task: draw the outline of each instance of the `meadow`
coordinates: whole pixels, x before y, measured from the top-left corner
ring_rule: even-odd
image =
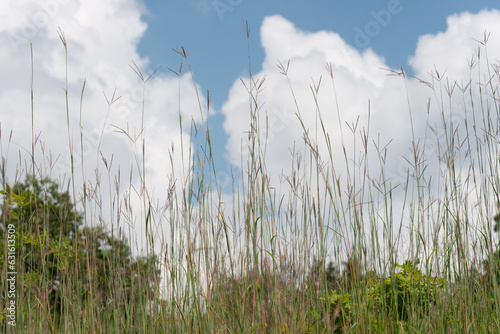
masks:
[[[211,107],[199,104],[202,124],[191,124],[190,155],[186,178],[172,174],[167,200],[158,207],[147,188],[145,158],[146,137],[139,133],[136,170],[141,183],[134,188],[142,207],[134,208],[117,190],[106,194],[101,183],[81,180],[75,172],[63,179],[42,173],[34,158],[24,163],[31,168],[8,185],[4,157],[2,161],[1,267],[0,324],[4,333],[500,333],[500,255],[497,223],[500,177],[498,83],[500,79],[500,64],[487,62],[485,69],[471,63],[471,83],[457,86],[454,93],[462,94],[463,103],[460,108],[442,107],[439,127],[446,130],[437,137],[431,124],[426,138],[415,138],[408,148],[412,155],[403,182],[394,185],[384,166],[386,150],[367,141],[364,130],[352,128],[353,137],[362,138],[356,152],[343,151],[344,160],[335,159],[327,124],[323,123],[322,113],[338,113],[341,125],[340,110],[323,110],[317,98],[319,85],[311,84],[311,98],[316,101],[319,136],[313,136],[301,116],[301,107],[296,100],[295,122],[303,127],[303,156],[296,155],[290,171],[279,186],[269,177],[266,165],[266,124],[258,94],[266,86],[249,71],[249,81],[243,81],[249,96],[248,148],[242,154],[241,172],[232,176],[231,206],[222,205],[220,179],[212,152],[210,129],[202,111]],[[148,249],[138,255],[122,230],[112,228],[134,215],[144,222]],[[112,223],[89,213],[105,198],[112,198],[117,212]],[[436,75],[436,82],[425,82],[437,96],[452,96],[445,80]],[[324,82],[330,81],[330,94],[337,100],[334,68],[327,64]],[[410,75],[404,68],[388,71],[405,85]],[[368,156],[375,155],[378,175],[367,175]],[[428,168],[428,149],[439,158],[440,169]],[[191,71],[188,54],[183,48],[176,49],[187,70]],[[287,63],[279,63],[277,71],[286,77],[289,70]],[[167,227],[168,235],[157,235],[158,223]],[[85,160],[69,150],[72,162]],[[147,80],[138,67],[132,67],[146,84]],[[403,205],[395,205],[397,190]],[[64,33],[59,36],[68,54]],[[451,115],[463,115],[461,124]],[[290,99],[294,99],[294,88],[290,85]],[[10,142],[2,132],[1,143]],[[70,109],[66,110],[69,130]]]

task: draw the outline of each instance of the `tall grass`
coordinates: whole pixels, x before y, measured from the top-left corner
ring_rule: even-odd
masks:
[[[247,143],[243,143],[241,173],[232,175],[232,207],[226,207],[206,116],[210,108],[210,99],[205,107],[198,96],[201,125],[191,121],[191,143],[181,143],[181,152],[189,153],[183,175],[176,174],[171,150],[171,175],[166,202],[158,207],[151,196],[146,173],[145,103],[142,107],[141,137],[133,137],[120,128],[121,134],[139,141],[135,167],[129,172],[140,176],[140,185],[130,184],[127,194],[136,193],[140,199],[140,215],[130,196],[121,200],[120,175],[113,176],[103,156],[110,192],[104,194],[99,172],[94,181],[82,173],[82,189],[76,189],[79,176],[75,174],[67,85],[65,90],[71,174],[69,180],[60,183],[59,191],[68,193],[77,205],[58,213],[75,226],[71,234],[60,233],[57,245],[44,232],[50,202],[27,198],[36,208],[31,216],[16,216],[18,236],[18,262],[29,257],[41,274],[19,267],[17,278],[17,311],[16,328],[6,325],[7,289],[4,284],[0,301],[2,328],[11,333],[219,333],[434,332],[500,332],[500,312],[498,239],[492,226],[499,198],[499,116],[498,95],[499,65],[487,63],[485,70],[471,62],[471,83],[450,86],[438,72],[433,72],[432,81],[424,81],[436,95],[442,124],[429,124],[425,138],[418,138],[414,130],[406,174],[398,185],[387,175],[387,148],[380,143],[370,144],[369,128],[345,127],[338,102],[335,110],[323,110],[318,98],[320,83],[311,84],[311,98],[316,104],[317,132],[308,129],[290,81],[290,97],[295,103],[297,120],[304,130],[302,155],[293,150],[293,166],[280,185],[270,177],[266,163],[268,129],[259,95],[267,79],[254,77],[249,56],[249,78],[241,81],[248,93],[250,120]],[[147,247],[144,255],[159,255],[143,258],[128,251],[135,246],[120,233],[135,216],[144,223]],[[342,161],[336,160],[330,134],[321,114],[337,112],[341,132]],[[25,185],[33,191],[45,183],[35,155],[36,136],[32,123],[31,176]],[[2,157],[3,198],[19,208],[24,202],[13,202]],[[117,210],[107,225],[103,220],[102,202],[106,197]],[[57,282],[46,280],[47,268],[51,255],[59,265]],[[333,98],[337,101],[334,67],[330,63],[327,68]],[[361,137],[358,150],[350,153],[345,141]],[[194,80],[187,52],[182,48],[177,50]],[[455,88],[463,94],[462,107],[451,103]],[[10,214],[7,203],[2,208],[3,232]],[[390,70],[406,85],[409,72]],[[438,156],[439,168],[428,165],[429,153]],[[279,71],[288,78],[289,64],[279,63]],[[148,79],[134,66],[146,90]],[[61,300],[51,300],[54,289],[60,291]],[[186,128],[179,107],[180,133]],[[415,118],[408,96],[409,119]],[[64,33],[59,32],[64,48],[68,52]],[[397,196],[404,199],[402,206],[394,203]],[[83,235],[84,244],[77,243],[76,235]],[[31,110],[36,107],[32,87]],[[15,183],[21,182],[24,175],[16,175]],[[78,134],[83,153],[83,133]],[[84,226],[76,228],[80,216]],[[85,111],[80,102],[80,118]],[[84,101],[85,83],[80,96]],[[244,25],[249,40],[251,31]],[[110,109],[116,99],[108,100]],[[486,49],[486,37],[481,46]]]

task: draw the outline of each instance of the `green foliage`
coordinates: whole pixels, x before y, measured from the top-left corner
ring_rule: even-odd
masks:
[[[28,176],[24,183],[17,183],[12,187],[7,186],[5,190],[0,192],[4,199],[2,209],[4,221],[0,243],[2,255],[5,247],[4,240],[5,226],[15,226],[15,253],[17,257],[16,269],[18,273],[17,282],[24,292],[34,303],[48,310],[51,326],[57,327],[74,302],[102,311],[110,310],[109,320],[115,315],[126,320],[130,312],[125,305],[139,302],[144,296],[136,292],[142,287],[151,298],[155,298],[157,289],[147,282],[154,282],[151,276],[159,277],[158,260],[154,255],[133,259],[126,239],[119,239],[105,230],[103,226],[81,228],[83,217],[75,208],[67,191],[61,191],[56,183],[48,179],[38,180]],[[2,284],[0,299],[0,305],[4,311],[6,303],[4,288]],[[134,312],[138,314],[145,311],[144,307]],[[1,256],[0,263],[3,267],[4,256]],[[66,295],[68,291],[72,292],[70,297]]]
[[[408,319],[413,311],[417,312],[420,317],[428,313],[430,305],[435,302],[440,289],[444,285],[443,278],[439,278],[422,274],[421,271],[416,268],[411,261],[407,261],[402,265],[395,265],[402,269],[400,272],[385,280],[386,304],[396,308],[399,319],[405,321]]]
[[[64,236],[70,239],[74,238],[75,231],[82,223],[82,215],[76,211],[74,205],[71,200],[68,190],[61,191],[57,183],[48,178],[38,179],[28,175],[23,183],[19,182],[12,187],[7,186],[5,191],[0,192],[4,198],[4,210],[9,209],[7,221],[18,223],[21,229],[33,232],[32,229],[41,226],[41,229],[46,230],[52,238],[56,238],[60,236]]]
[[[420,270],[415,267],[411,261],[407,261],[402,265],[395,265],[402,270],[386,278],[370,275],[362,281],[359,287],[348,293],[340,293],[336,290],[332,291],[327,301],[330,307],[335,323],[335,329],[340,332],[350,326],[361,326],[360,322],[354,319],[367,319],[376,330],[382,315],[382,319],[392,318],[395,324],[408,321],[410,317],[422,317],[428,314],[430,306],[435,302],[443,285],[443,278],[438,278],[422,274]]]

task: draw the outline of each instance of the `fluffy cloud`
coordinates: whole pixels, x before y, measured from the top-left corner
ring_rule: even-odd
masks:
[[[295,114],[297,110],[292,94],[292,89],[298,104],[298,109],[307,130],[312,131],[310,135],[316,136],[317,110],[311,89],[322,78],[321,86],[318,92],[318,103],[322,117],[333,142],[338,142],[341,131],[346,135],[350,132],[348,124],[355,124],[359,116],[358,129],[368,126],[368,111],[370,110],[370,134],[376,138],[380,134],[386,143],[391,139],[397,140],[391,145],[400,147],[396,155],[406,155],[401,151],[411,146],[412,135],[411,124],[413,119],[416,139],[424,135],[429,116],[431,122],[440,119],[436,104],[431,105],[432,115],[427,115],[427,100],[434,97],[434,92],[414,78],[407,76],[409,105],[404,81],[392,76],[383,58],[369,49],[361,53],[349,45],[336,33],[324,31],[309,33],[299,30],[290,22],[279,16],[271,16],[264,20],[261,30],[261,37],[266,56],[260,73],[253,74],[255,80],[266,79],[259,94],[261,124],[268,116],[268,148],[267,167],[272,171],[280,171],[290,164],[290,159],[283,159],[288,153],[284,148],[291,147],[293,143],[302,143],[303,130]],[[425,35],[420,38],[414,56],[409,59],[416,77],[437,85],[429,74],[437,69],[441,76],[446,73],[451,86],[455,81],[466,84],[471,76],[468,60],[477,59],[475,55],[479,45],[473,38],[482,41],[485,30],[491,33],[491,39],[498,40],[500,36],[500,12],[493,10],[476,14],[464,13],[448,18],[448,30],[434,35]],[[226,117],[225,128],[230,137],[227,147],[228,159],[236,165],[240,162],[240,144],[244,142],[250,122],[249,101],[249,78],[243,78],[246,88],[239,80],[235,81],[223,110]],[[490,41],[488,48],[490,61],[498,57],[500,51],[497,43]],[[288,74],[291,86],[277,67],[278,61],[285,65],[290,62]],[[328,71],[325,67],[328,62],[332,64],[337,96],[335,96]],[[336,103],[338,97],[341,122],[339,127]],[[342,151],[335,151],[336,157],[341,160]],[[408,108],[412,108],[412,120]]]
[[[265,18],[261,28],[261,39],[265,54],[261,72],[252,74],[258,88],[253,87],[248,77],[234,83],[222,111],[226,117],[224,127],[228,134],[227,159],[239,167],[241,159],[241,146],[248,147],[248,133],[250,126],[250,108],[256,109],[265,164],[273,185],[287,192],[281,175],[291,175],[292,149],[300,150],[305,157],[303,165],[316,171],[316,163],[308,159],[310,150],[304,143],[304,132],[308,133],[312,145],[318,145],[321,161],[341,181],[343,193],[360,194],[357,203],[377,201],[367,195],[364,181],[385,189],[397,186],[402,190],[407,180],[407,171],[415,170],[414,147],[418,147],[420,169],[425,167],[426,181],[432,175],[430,201],[438,195],[435,182],[439,178],[446,179],[443,162],[449,156],[445,148],[460,145],[446,142],[452,120],[457,140],[466,139],[466,121],[470,126],[475,117],[480,122],[478,109],[475,116],[470,109],[469,95],[461,93],[460,88],[464,88],[478,69],[489,69],[483,53],[478,60],[477,51],[483,39],[485,30],[492,34],[487,45],[489,60],[494,62],[500,55],[500,12],[493,10],[476,13],[460,13],[449,18],[446,31],[420,38],[413,57],[409,59],[415,78],[408,75],[404,77],[399,69],[383,70],[388,68],[383,58],[370,49],[360,52],[348,44],[337,33],[325,31],[311,33],[302,31],[280,15]],[[467,176],[471,156],[466,154],[464,147],[457,159],[457,175]],[[394,220],[400,222],[398,213],[403,211],[404,195],[401,191],[394,194]],[[474,104],[487,95],[479,95],[478,82],[475,78],[471,83]],[[331,145],[331,161],[326,138],[319,123],[320,114]],[[410,188],[407,201],[416,201],[417,188]],[[280,63],[286,68],[289,60],[288,77],[282,75],[276,65]],[[250,86],[258,104],[251,106],[249,95]],[[324,64],[331,64],[335,87],[334,91],[329,71]],[[321,85],[317,91],[317,106],[312,92],[322,78]],[[384,196],[382,195],[379,214],[384,214]],[[407,213],[404,225],[410,230]],[[471,69],[470,61],[481,64]],[[336,185],[330,174],[330,187]],[[364,141],[367,145],[368,153],[364,154]],[[481,77],[482,86],[489,81]],[[373,187],[371,195],[380,193]],[[384,178],[392,183],[383,184]],[[470,147],[474,153],[475,142]],[[448,97],[447,90],[453,93]],[[448,124],[445,128],[443,118]]]
[[[10,13],[0,20],[0,72],[3,78],[0,82],[0,108],[2,132],[2,146],[7,165],[7,182],[13,183],[17,168],[30,173],[29,156],[32,141],[30,83],[31,69],[30,40],[33,44],[34,64],[34,132],[38,139],[35,152],[37,173],[56,178],[69,177],[71,171],[70,146],[73,150],[78,188],[84,181],[100,185],[103,198],[95,201],[92,213],[109,221],[114,214],[107,198],[114,195],[121,197],[126,193],[140,192],[138,165],[142,170],[142,135],[146,137],[145,148],[146,183],[148,190],[162,198],[166,198],[170,175],[178,177],[177,186],[182,184],[182,177],[186,175],[191,144],[189,139],[191,120],[199,121],[201,115],[190,74],[182,74],[180,78],[159,71],[146,84],[129,66],[134,62],[143,74],[145,80],[155,69],[149,67],[149,60],[138,55],[137,46],[147,27],[141,19],[142,9],[136,0],[103,1],[91,0],[79,1],[53,0],[42,2],[34,1],[2,1],[0,13]],[[60,37],[66,38],[68,63],[69,136],[67,128],[65,91],[66,85],[66,52]],[[120,194],[116,194],[114,183],[119,169],[122,177]],[[141,128],[142,116],[143,88],[145,93],[144,129]],[[12,142],[7,155],[8,137],[12,130]],[[183,119],[183,135],[179,126],[179,114]],[[137,205],[135,214],[141,202],[132,196],[132,201]],[[135,226],[138,233],[144,230],[143,226]],[[202,95],[200,104],[207,105]],[[183,94],[179,102],[179,88]],[[130,174],[133,188],[129,188]],[[134,216],[129,223],[135,224]],[[83,151],[80,146],[82,134]],[[84,82],[85,90],[81,99]],[[139,244],[141,239],[133,240]]]
[[[260,117],[262,137],[267,136],[267,150],[266,163],[268,170],[276,176],[283,170],[288,170],[291,163],[291,157],[288,149],[295,145],[303,146],[303,129],[295,114],[299,115],[311,138],[317,140],[317,144],[322,147],[322,155],[327,158],[325,142],[321,129],[317,124],[319,112],[331,140],[337,161],[344,161],[341,144],[343,136],[348,151],[352,152],[355,137],[348,135],[351,131],[345,122],[351,126],[356,123],[358,132],[364,127],[368,130],[369,100],[371,105],[370,114],[370,134],[381,133],[383,142],[387,143],[391,138],[398,137],[408,139],[407,134],[411,132],[404,86],[402,82],[386,75],[382,68],[387,68],[382,58],[369,49],[360,53],[344,41],[337,33],[323,31],[315,33],[305,33],[294,27],[292,23],[279,16],[265,18],[261,30],[262,42],[266,55],[262,68],[262,72],[255,74],[253,78],[266,79],[258,96],[261,106]],[[227,148],[228,157],[236,166],[241,159],[240,146],[250,123],[249,98],[247,89],[250,85],[248,78],[243,78],[246,88],[238,80],[232,87],[228,101],[222,108],[226,117],[225,128],[230,137]],[[289,61],[288,77],[290,81],[291,89],[286,78],[277,67],[278,61],[286,67]],[[319,85],[321,77],[321,84],[317,94],[319,110],[317,110],[311,88]],[[335,92],[332,80],[325,65],[331,63],[335,85]],[[295,107],[294,96],[299,108]],[[267,134],[265,129],[267,116]],[[389,132],[388,125],[393,125]]]
[[[498,58],[499,50],[498,41],[500,38],[500,23],[498,19],[500,15],[500,11],[494,9],[490,11],[482,11],[476,14],[465,12],[453,15],[447,18],[447,30],[436,34],[429,34],[421,36],[419,39],[415,54],[410,60],[415,70],[421,75],[428,73],[435,67],[442,72],[446,71],[448,77],[452,80],[469,79],[469,68],[467,61],[472,59],[478,48],[480,46],[478,42],[484,42],[484,37],[490,35],[492,40],[487,46],[489,54],[490,60],[493,61]],[[483,58],[487,55],[482,54]]]

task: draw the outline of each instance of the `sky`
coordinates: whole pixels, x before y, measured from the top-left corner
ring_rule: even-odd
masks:
[[[143,18],[148,24],[148,30],[139,43],[139,54],[150,58],[152,69],[162,65],[175,68],[179,58],[171,49],[183,46],[191,53],[190,58],[194,68],[197,82],[205,89],[209,89],[214,110],[220,110],[227,97],[228,91],[237,78],[248,74],[248,49],[243,20],[247,21],[251,30],[250,43],[250,52],[253,71],[260,71],[265,53],[260,36],[260,30],[265,17],[278,15],[293,23],[297,29],[307,33],[322,31],[335,32],[349,45],[359,51],[370,49],[385,60],[385,67],[410,66],[409,58],[414,54],[419,38],[427,34],[436,34],[447,30],[447,17],[463,12],[477,13],[482,10],[496,9],[500,7],[496,1],[456,1],[452,2],[403,0],[399,1],[303,1],[286,1],[282,0],[264,1],[235,0],[231,1],[181,1],[170,2],[154,1],[145,1],[146,13]],[[218,126],[224,119],[216,114],[213,119],[213,127],[219,132],[224,131]],[[213,141],[219,146],[225,146],[225,138],[216,136]],[[385,19],[382,12],[387,11],[389,6],[394,6],[393,12]],[[366,36],[366,29],[373,29],[373,36]],[[383,23],[378,25],[377,18]],[[472,36],[462,37],[477,38]]]
[[[317,95],[323,119],[331,136],[336,161],[344,159],[341,144],[344,138],[351,153],[359,151],[359,132],[369,127],[371,140],[390,148],[386,169],[395,182],[404,182],[408,153],[412,139],[426,133],[427,125],[439,122],[440,97],[419,80],[409,77],[407,81],[387,74],[412,65],[409,73],[423,80],[432,81],[431,72],[446,74],[452,82],[465,83],[472,77],[468,62],[474,58],[486,31],[490,34],[487,53],[491,61],[500,60],[500,14],[498,1],[390,1],[176,0],[169,1],[105,0],[9,0],[0,2],[0,89],[1,153],[6,162],[7,182],[12,183],[18,174],[30,171],[33,136],[37,143],[34,157],[39,173],[61,180],[71,175],[71,149],[80,186],[86,179],[96,180],[95,169],[102,171],[110,192],[115,192],[114,179],[121,172],[120,198],[127,192],[137,192],[139,175],[129,171],[139,164],[142,135],[146,136],[146,172],[152,195],[166,199],[170,180],[187,180],[186,166],[195,147],[190,142],[191,121],[202,127],[203,121],[208,122],[217,172],[223,181],[222,190],[230,198],[230,174],[241,168],[243,143],[250,123],[248,95],[242,82],[249,83],[249,53],[253,79],[265,80],[259,95],[259,105],[269,121],[265,162],[270,176],[277,184],[281,174],[290,172],[293,148],[304,150],[303,129],[296,116],[297,110],[291,91],[292,86],[304,127],[310,129],[324,158],[328,155],[326,144],[318,138],[317,112],[310,86],[322,83]],[[34,126],[32,130],[30,79],[32,67],[30,41],[33,52]],[[95,209],[109,211],[110,220],[117,219],[113,202],[109,199]],[[186,62],[178,76],[183,59],[175,50],[186,50],[195,85]],[[326,64],[331,64],[337,95],[335,99]],[[288,78],[280,74],[279,63],[285,65],[289,62]],[[354,124],[358,124],[356,134],[351,138],[345,135]],[[439,162],[429,160],[429,170],[439,171]],[[248,40],[243,23],[248,22],[250,32]],[[454,98],[450,105],[460,104],[461,97]],[[337,103],[343,120],[338,122]],[[411,100],[411,117],[409,112],[407,94]],[[69,94],[66,108],[65,88]],[[135,186],[126,185],[129,178]],[[80,132],[84,144],[80,148]]]

